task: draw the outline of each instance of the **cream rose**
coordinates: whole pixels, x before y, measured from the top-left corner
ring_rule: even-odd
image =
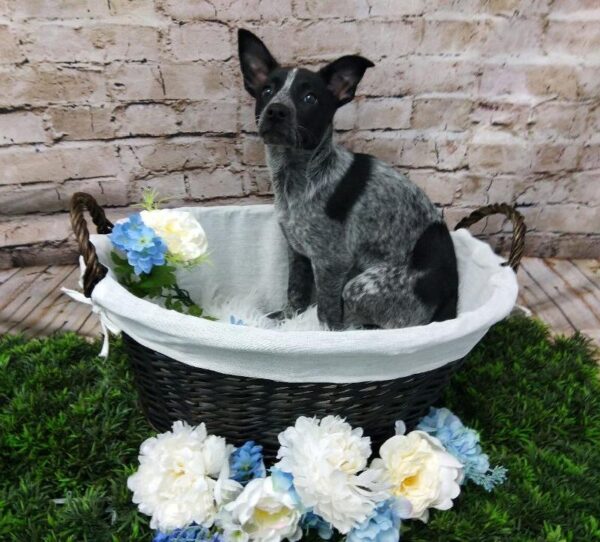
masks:
[[[452,500],[460,494],[460,484],[464,475],[462,463],[445,451],[439,440],[422,431],[413,431],[406,435],[397,435],[387,440],[380,449],[380,457],[372,461],[372,468],[383,471],[384,476],[390,485],[392,494],[406,498],[412,505],[412,517],[427,522],[429,508],[445,510],[453,506]]]
[[[224,525],[226,532],[232,531],[236,533],[237,538],[247,538],[259,542],[279,542],[285,538],[293,542],[300,539],[302,534],[299,524],[301,513],[293,494],[283,488],[277,487],[272,476],[264,478],[259,478],[251,480],[235,500],[225,506],[225,510],[229,515],[228,521],[229,525]]]
[[[188,212],[170,209],[144,211],[140,215],[145,225],[153,229],[156,233],[167,244],[168,254],[183,263],[193,262],[207,253],[208,244],[205,232],[199,222]]]

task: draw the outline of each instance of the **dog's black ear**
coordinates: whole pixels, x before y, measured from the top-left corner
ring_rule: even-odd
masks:
[[[348,55],[340,58],[322,68],[319,73],[326,82],[329,89],[337,99],[339,107],[352,100],[355,94],[356,89],[366,70],[374,65],[371,61],[363,57],[356,55]]]
[[[248,30],[242,29],[238,29],[238,50],[245,89],[255,98],[258,92],[265,82],[269,73],[278,66],[277,62],[260,39]]]

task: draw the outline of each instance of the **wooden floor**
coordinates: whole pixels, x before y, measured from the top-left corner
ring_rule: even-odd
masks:
[[[89,337],[99,336],[100,329],[97,316],[91,313],[89,306],[73,301],[61,292],[61,286],[76,290],[80,272],[75,265],[64,266],[41,266],[0,270],[0,334],[22,332],[28,335],[46,335],[58,331],[74,331]],[[520,286],[520,304],[549,324],[556,333],[570,334],[579,329],[600,344],[600,260],[568,260],[524,258],[518,275]]]
[[[518,303],[527,308],[535,315],[547,323],[557,333],[569,335],[578,330],[588,335],[600,346],[600,260],[579,260],[524,258],[518,273],[520,291]]]

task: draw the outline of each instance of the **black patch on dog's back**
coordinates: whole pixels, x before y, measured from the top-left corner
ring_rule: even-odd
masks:
[[[371,156],[366,154],[355,153],[352,164],[337,185],[333,193],[327,202],[325,212],[331,219],[342,222],[346,219],[349,212],[355,204],[365,189],[371,170]]]
[[[424,303],[436,307],[432,321],[440,321],[455,318],[457,313],[458,291],[458,276],[456,258],[453,243],[446,225],[442,221],[430,225],[423,233],[415,245],[411,259],[411,268],[421,273],[415,284],[415,293]]]

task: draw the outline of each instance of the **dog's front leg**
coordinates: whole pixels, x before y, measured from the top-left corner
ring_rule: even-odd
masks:
[[[342,292],[346,276],[345,267],[329,263],[328,265],[323,265],[315,266],[313,270],[315,278],[317,302],[317,312],[320,321],[326,324],[332,330],[343,328],[343,307]]]
[[[269,318],[278,320],[286,318],[293,318],[296,313],[305,311],[310,304],[314,282],[313,271],[310,259],[298,253],[288,244],[289,265],[288,288],[287,294],[288,298],[287,304],[284,309],[272,312],[267,315]]]
[[[309,258],[298,253],[289,246],[289,268],[288,291],[288,309],[292,312],[302,312],[306,310],[310,304],[312,293],[314,280],[311,262]]]

